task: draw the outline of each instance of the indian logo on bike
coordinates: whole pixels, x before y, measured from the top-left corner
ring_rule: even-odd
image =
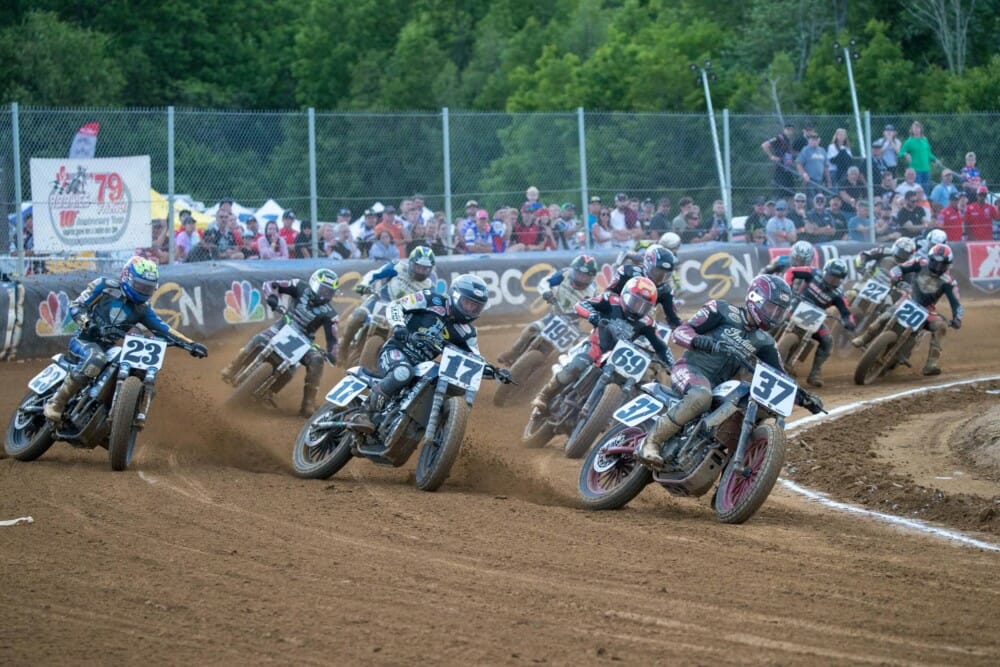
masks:
[[[1000,289],[1000,242],[990,242],[970,242],[966,244],[970,282],[979,289],[986,292],[992,292]]]
[[[230,288],[225,295],[225,309],[223,314],[226,322],[232,324],[259,322],[265,320],[265,313],[260,290],[252,287],[248,280],[233,281]]]
[[[39,319],[35,323],[35,332],[38,337],[70,336],[77,332],[78,326],[70,317],[69,298],[63,290],[56,293],[50,291],[45,300],[41,301],[38,306]]]

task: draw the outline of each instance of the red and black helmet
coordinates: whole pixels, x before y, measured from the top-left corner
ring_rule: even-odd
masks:
[[[657,303],[657,292],[655,284],[648,278],[644,276],[639,276],[630,279],[626,282],[621,292],[622,306],[626,314],[638,318],[642,317],[650,313]]]
[[[928,268],[931,274],[938,276],[942,275],[946,272],[953,261],[953,254],[951,248],[947,245],[942,243],[933,246],[928,254]]]
[[[758,328],[766,330],[778,325],[785,317],[792,302],[792,294],[790,286],[780,278],[773,275],[761,275],[754,278],[749,287],[746,296],[745,305],[751,320]]]

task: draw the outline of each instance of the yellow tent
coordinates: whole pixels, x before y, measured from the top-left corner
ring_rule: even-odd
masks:
[[[150,207],[151,219],[166,219],[168,210],[168,202],[167,198],[151,188],[150,191]],[[192,210],[192,215],[196,221],[196,226],[199,230],[203,230],[214,222],[214,217]],[[180,231],[181,226],[178,215],[179,211],[186,207],[175,200],[174,207],[173,228],[175,232]]]

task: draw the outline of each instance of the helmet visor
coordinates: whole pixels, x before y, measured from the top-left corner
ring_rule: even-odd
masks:
[[[471,319],[477,318],[483,311],[485,307],[485,303],[479,302],[469,297],[462,295],[458,301],[458,309],[467,317]]]
[[[626,311],[638,316],[646,316],[653,308],[653,304],[646,300],[634,294],[626,294],[621,298]]]
[[[571,279],[572,284],[575,289],[584,289],[590,285],[594,281],[594,276],[588,273],[574,269]]]
[[[335,289],[329,285],[325,284],[321,284],[316,291],[316,294],[319,299],[326,301],[330,300],[335,294]]]
[[[155,292],[158,285],[158,281],[151,281],[136,275],[132,275],[130,286],[139,296],[149,299]]]
[[[839,287],[843,281],[843,277],[829,271],[825,272],[824,279],[826,283],[832,287]]]
[[[426,280],[430,275],[434,267],[419,264],[413,261],[410,261],[410,271],[415,280]]]
[[[784,320],[787,314],[788,310],[787,306],[770,300],[766,300],[759,304],[759,308],[767,323],[773,326]]]

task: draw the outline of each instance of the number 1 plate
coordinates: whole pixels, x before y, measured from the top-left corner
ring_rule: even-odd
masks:
[[[751,396],[758,402],[776,414],[786,417],[790,415],[794,408],[794,402],[798,387],[794,380],[780,371],[758,361],[751,385]]]
[[[291,363],[297,363],[306,353],[310,347],[310,341],[300,334],[295,328],[290,325],[284,325],[274,336],[271,340],[271,343],[278,354]]]
[[[167,346],[165,341],[138,336],[130,335],[124,338],[120,362],[136,369],[158,369],[162,366]]]

